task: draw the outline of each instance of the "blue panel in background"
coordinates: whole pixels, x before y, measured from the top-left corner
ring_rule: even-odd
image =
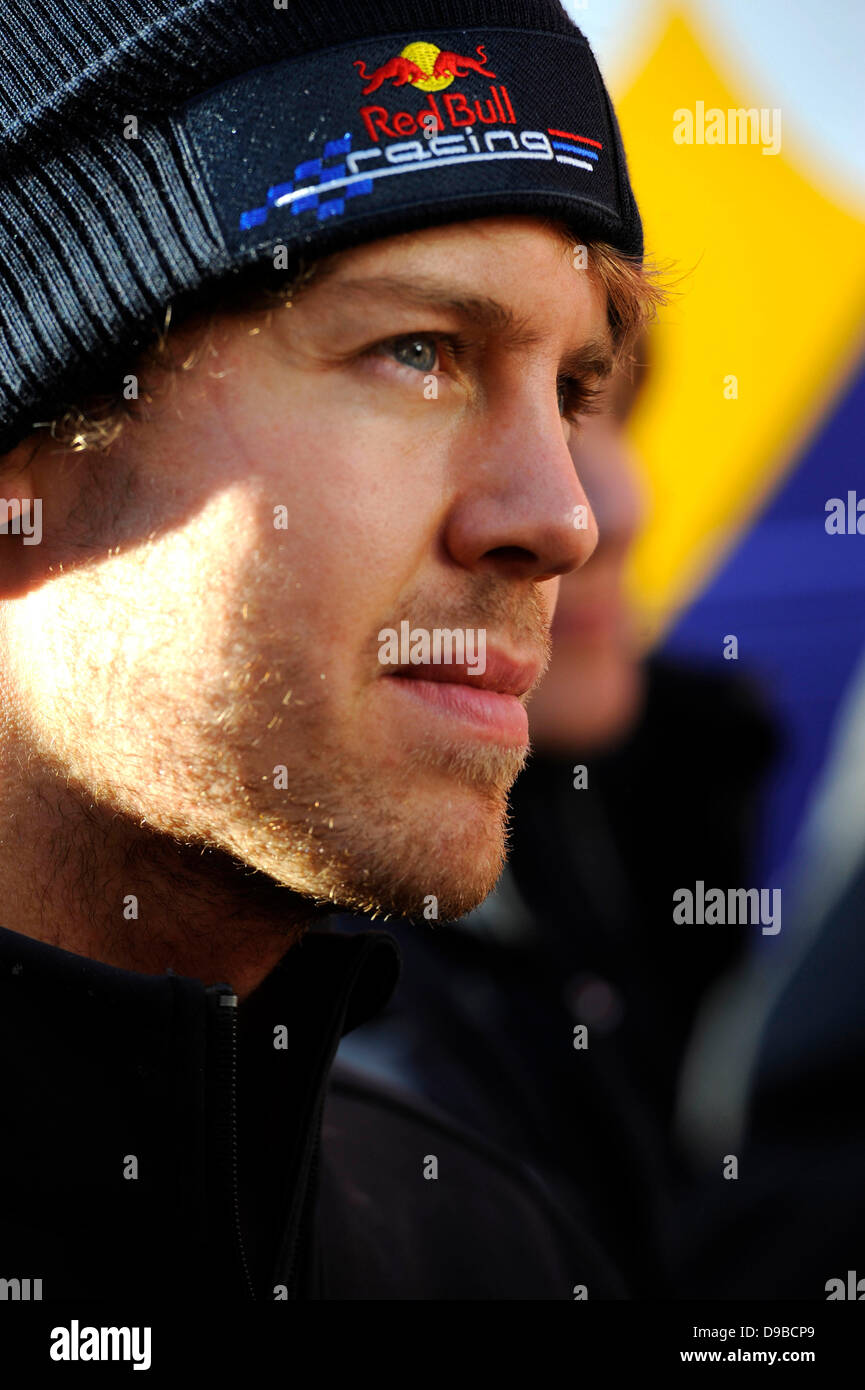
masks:
[[[827,500],[855,489],[861,499],[865,493],[865,358],[851,385],[767,506],[741,538],[712,582],[680,619],[664,643],[667,653],[708,661],[717,669],[726,633],[739,638],[739,669],[756,677],[778,715],[787,746],[768,791],[767,822],[762,866],[765,882],[779,874],[829,746],[834,717],[848,681],[865,647],[865,535],[828,535],[825,526]]]

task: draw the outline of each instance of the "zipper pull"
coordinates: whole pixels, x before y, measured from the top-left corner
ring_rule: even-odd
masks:
[[[229,1007],[237,1007],[238,999],[232,988],[229,984],[223,982],[210,985],[205,987],[205,994],[210,997],[214,997],[218,998],[220,1004]]]

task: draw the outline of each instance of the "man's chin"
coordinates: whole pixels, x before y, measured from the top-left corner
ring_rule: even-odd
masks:
[[[377,917],[396,917],[431,922],[456,920],[477,907],[493,889],[505,863],[507,812],[505,800],[492,805],[467,808],[461,817],[457,805],[450,807],[454,820],[449,824],[406,821],[402,834],[387,847],[378,842],[373,853],[364,858],[352,856],[351,867],[343,860],[343,872],[328,887],[328,899],[336,907]]]
[[[291,822],[271,813],[246,822],[233,836],[232,850],[252,869],[260,871],[316,908],[433,921],[454,920],[477,907],[493,889],[504,865],[508,819],[508,792],[526,757],[522,751],[484,750],[486,756],[451,754],[443,768],[441,752],[401,762],[398,784],[378,779],[371,795],[369,787],[344,789],[341,801],[317,797],[317,822]]]
[[[461,880],[449,875],[446,879],[431,871],[427,881],[401,884],[366,884],[356,892],[348,889],[340,908],[378,918],[396,917],[422,923],[456,921],[480,905],[494,888],[504,863],[504,855],[497,859],[495,867],[481,877],[474,870]]]

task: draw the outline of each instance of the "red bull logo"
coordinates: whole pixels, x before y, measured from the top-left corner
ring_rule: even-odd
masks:
[[[442,90],[458,77],[464,77],[470,72],[495,79],[496,74],[488,69],[484,44],[477,45],[475,57],[458,54],[452,51],[438,49],[436,45],[426,42],[412,42],[399,53],[369,74],[366,70],[364,60],[354,60],[364,83],[363,95],[368,95],[377,90],[387,81],[398,87],[410,84],[426,91]]]
[[[417,41],[408,44],[397,54],[370,72],[361,58],[353,62],[364,84],[363,95],[370,95],[387,84],[396,88],[413,87],[428,94],[427,102],[414,112],[405,110],[393,112],[380,105],[362,106],[359,111],[371,139],[403,137],[434,127],[438,131],[477,124],[515,124],[516,118],[505,86],[489,87],[489,97],[471,102],[462,94],[447,93],[437,103],[435,94],[442,93],[456,80],[473,74],[496,80],[496,74],[489,66],[485,45],[478,43],[474,55],[442,49],[427,41]]]

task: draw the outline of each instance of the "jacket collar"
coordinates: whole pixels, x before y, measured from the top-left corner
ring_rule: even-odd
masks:
[[[309,932],[238,1009],[219,1001],[232,998],[230,985],[207,988],[195,978],[124,971],[0,928],[0,1053],[3,1059],[5,1193],[16,1192],[15,1210],[4,1221],[3,1278],[42,1279],[43,1298],[111,1296],[116,1293],[187,1298],[190,1293],[271,1298],[277,1285],[295,1297],[314,1188],[315,1155],[327,1078],[340,1036],[379,1010],[393,991],[400,967],[396,942],[386,933]]]

